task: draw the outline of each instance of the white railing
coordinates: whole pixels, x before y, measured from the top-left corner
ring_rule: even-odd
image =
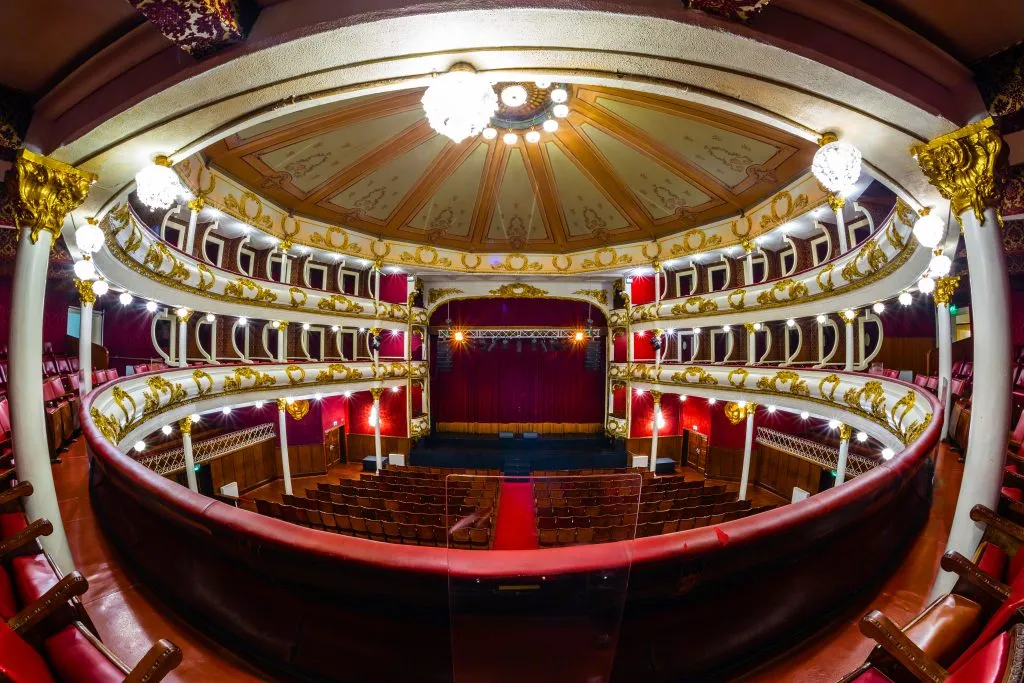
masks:
[[[838,449],[811,440],[759,426],[755,440],[759,444],[778,450],[818,465],[826,469],[835,470],[838,465]],[[849,478],[868,472],[876,466],[878,462],[860,455],[849,453],[845,475]]]
[[[195,464],[201,464],[250,446],[277,438],[274,423],[266,423],[193,443],[193,456]],[[139,463],[160,475],[164,476],[184,470],[185,464],[183,448],[179,447],[147,457],[137,459]]]

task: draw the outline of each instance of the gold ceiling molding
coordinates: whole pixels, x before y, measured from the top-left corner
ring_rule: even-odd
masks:
[[[445,271],[469,273],[519,273],[535,275],[565,275],[598,272],[651,263],[653,252],[659,260],[694,255],[708,250],[736,245],[755,238],[826,203],[828,197],[817,181],[809,172],[778,192],[746,209],[741,219],[732,217],[660,237],[653,241],[646,239],[634,242],[561,253],[525,253],[520,251],[477,253],[478,247],[466,249],[387,238],[305,217],[289,216],[287,211],[255,194],[215,168],[207,168],[198,154],[175,166],[183,182],[193,193],[198,192],[201,179],[213,178],[212,189],[205,197],[207,204],[244,221],[258,215],[263,223],[268,216],[271,226],[263,231],[280,239],[288,239],[295,245],[304,245],[371,260],[378,265],[417,266]],[[292,225],[288,231],[273,226]]]

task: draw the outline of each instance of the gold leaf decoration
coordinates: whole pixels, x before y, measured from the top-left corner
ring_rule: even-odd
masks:
[[[716,301],[705,298],[701,296],[689,296],[682,304],[678,304],[672,307],[671,313],[675,315],[680,315],[692,313],[704,313],[713,312],[718,310],[718,305]]]
[[[159,409],[161,405],[161,395],[166,394],[168,398],[167,405],[173,404],[185,399],[188,396],[186,390],[178,383],[172,383],[162,376],[155,376],[147,378],[146,383],[148,390],[142,394],[144,401],[143,414]]]
[[[200,291],[205,292],[210,290],[214,286],[216,278],[211,269],[206,264],[198,263],[197,266],[199,273],[199,282],[197,286]],[[207,275],[209,279],[207,280]]]
[[[293,364],[286,367],[285,372],[291,385],[296,385],[302,383],[305,379],[306,372],[302,367]]]
[[[736,368],[729,372],[728,379],[729,383],[734,387],[739,388],[744,388],[745,382],[750,374],[745,368]]]
[[[891,410],[890,415],[892,424],[897,427],[901,427],[904,419],[914,407],[916,403],[916,392],[912,390],[908,390],[907,394],[894,404]],[[902,408],[903,410],[897,418],[897,413]]]
[[[832,280],[832,275],[835,265],[830,263],[822,268],[816,276],[816,280],[821,291],[826,293],[831,292],[836,288]]]
[[[573,292],[574,295],[583,296],[594,300],[603,305],[607,305],[608,299],[607,291],[603,289],[581,289]]]
[[[107,440],[116,445],[120,438],[120,425],[116,419],[102,414],[96,407],[92,407],[90,411],[91,418],[99,431]]]
[[[745,303],[746,289],[742,288],[739,288],[728,295],[727,300],[731,308],[735,310],[743,310],[745,307]]]
[[[360,370],[341,364],[332,363],[325,369],[320,371],[316,377],[316,382],[324,382],[359,378],[362,374]]]
[[[238,198],[231,194],[225,196],[223,210],[241,220],[265,231],[271,231],[273,227],[273,220],[270,215],[264,215],[262,200],[251,191],[246,191]],[[250,214],[247,207],[250,203],[255,205],[255,212]]]
[[[294,420],[298,421],[304,418],[308,413],[310,408],[309,401],[304,399],[300,400],[296,399],[288,403],[286,402],[285,410]]]
[[[679,383],[693,383],[705,385],[718,385],[718,381],[705,369],[700,367],[690,367],[681,372],[677,372],[672,375],[672,381]],[[690,379],[691,376],[697,379],[694,381]]]
[[[509,283],[489,291],[492,296],[507,298],[533,298],[546,296],[549,292],[547,291],[526,283]]]
[[[292,286],[294,287],[289,288],[290,303],[293,308],[299,308],[304,307],[308,299],[308,295],[305,291],[298,287]]]
[[[823,378],[819,383],[819,393],[821,397],[831,402],[835,402],[835,393],[841,382],[840,377],[836,374],[831,374]],[[826,391],[826,385],[830,387],[830,390]]]
[[[844,401],[852,408],[866,412],[882,420],[886,420],[885,409],[885,398],[883,386],[879,380],[867,381],[860,389],[851,388],[844,395]],[[869,403],[869,407],[865,408],[862,404],[866,399]]]
[[[198,395],[203,396],[211,392],[213,388],[214,380],[210,374],[200,369],[193,370],[192,376],[197,388]],[[203,380],[207,382],[205,389],[202,384]]]
[[[235,369],[232,375],[225,376],[223,380],[223,392],[239,391],[243,389],[243,380],[251,380],[254,382],[247,388],[252,389],[268,386],[272,386],[276,384],[275,378],[267,373],[261,372],[252,368],[244,367]]]
[[[434,288],[429,290],[428,295],[428,305],[432,305],[441,299],[459,294],[463,294],[465,292],[459,288],[451,287],[446,288]]]
[[[905,431],[902,438],[904,444],[909,444],[919,439],[925,430],[930,424],[933,418],[933,413],[927,413],[922,421],[919,422],[915,421]]]
[[[246,290],[251,290],[253,294],[252,300],[259,302],[273,302],[277,300],[277,294],[265,287],[247,278],[240,278],[227,284],[224,289],[224,296],[245,300],[249,300],[245,295]]]
[[[130,423],[135,419],[138,409],[135,401],[129,393],[119,386],[114,386],[112,392],[115,403],[125,416],[125,424]],[[131,405],[131,411],[128,410],[128,405]]]
[[[764,305],[769,305],[789,301],[791,302],[808,295],[808,290],[805,284],[792,278],[785,278],[773,284],[771,288],[760,293],[757,298],[758,303]],[[777,295],[785,291],[788,299],[779,299]]]
[[[863,245],[856,255],[841,269],[841,275],[849,282],[866,277],[873,274],[882,268],[888,260],[885,254],[876,241],[872,240]],[[860,260],[866,260],[869,271],[862,272],[859,266]]]
[[[808,207],[809,200],[806,195],[800,194],[794,199],[788,191],[783,191],[771,198],[769,213],[761,217],[760,226],[761,231],[769,230],[783,224]],[[780,210],[780,205],[784,205],[784,209]]]
[[[800,378],[799,374],[794,371],[788,370],[780,370],[770,377],[766,376],[759,379],[757,383],[757,387],[762,390],[777,393],[782,391],[779,386],[780,383],[790,383],[790,393],[796,395],[809,396],[809,388],[806,381]]]
[[[328,297],[321,298],[317,305],[318,309],[325,311],[353,313],[363,313],[363,305],[354,302],[342,294],[333,294]]]

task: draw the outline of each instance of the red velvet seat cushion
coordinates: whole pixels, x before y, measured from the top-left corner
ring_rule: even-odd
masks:
[[[1022,501],[1022,493],[1021,489],[1008,487],[1002,487],[1000,493],[1010,499],[1018,502]]]
[[[0,539],[6,539],[26,528],[28,524],[26,516],[20,512],[4,513],[0,514]]]
[[[1006,668],[1010,642],[1010,636],[1006,631],[989,641],[986,645],[959,668],[947,679],[947,683],[1001,683]]]
[[[119,683],[124,680],[125,674],[107,657],[89,641],[75,625],[69,625],[44,642],[44,650],[49,664],[58,679],[65,683]]]
[[[16,557],[11,562],[11,569],[16,590],[22,604],[29,604],[39,599],[59,581],[57,577],[43,553],[33,555]]]
[[[1008,576],[1013,576],[1007,572],[1007,557],[1005,552],[998,546],[992,543],[986,543],[978,560],[978,568],[983,572],[1000,581],[1006,582]]]
[[[1005,630],[1010,619],[1014,618],[1018,609],[1024,607],[1024,572],[1017,574],[1010,582],[1011,594],[1000,606],[986,624],[979,635],[972,644],[949,669],[952,673],[958,671],[966,665],[970,659],[980,652],[984,647],[997,637],[999,633]]]
[[[15,683],[54,683],[53,677],[45,662],[41,656],[7,626],[6,621],[0,620],[0,676]]]
[[[877,669],[870,667],[851,681],[851,683],[892,683],[891,679]]]
[[[13,584],[7,571],[0,565],[0,621],[5,621],[13,617],[19,610],[19,605],[14,590]]]

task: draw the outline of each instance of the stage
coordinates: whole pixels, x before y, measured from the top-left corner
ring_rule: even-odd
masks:
[[[496,435],[443,434],[433,434],[421,440],[410,451],[410,464],[420,466],[477,469],[495,469],[511,475],[525,475],[537,470],[618,468],[627,466],[627,454],[624,441],[614,442],[603,435],[547,435],[529,439],[517,434],[512,438],[500,438]]]

